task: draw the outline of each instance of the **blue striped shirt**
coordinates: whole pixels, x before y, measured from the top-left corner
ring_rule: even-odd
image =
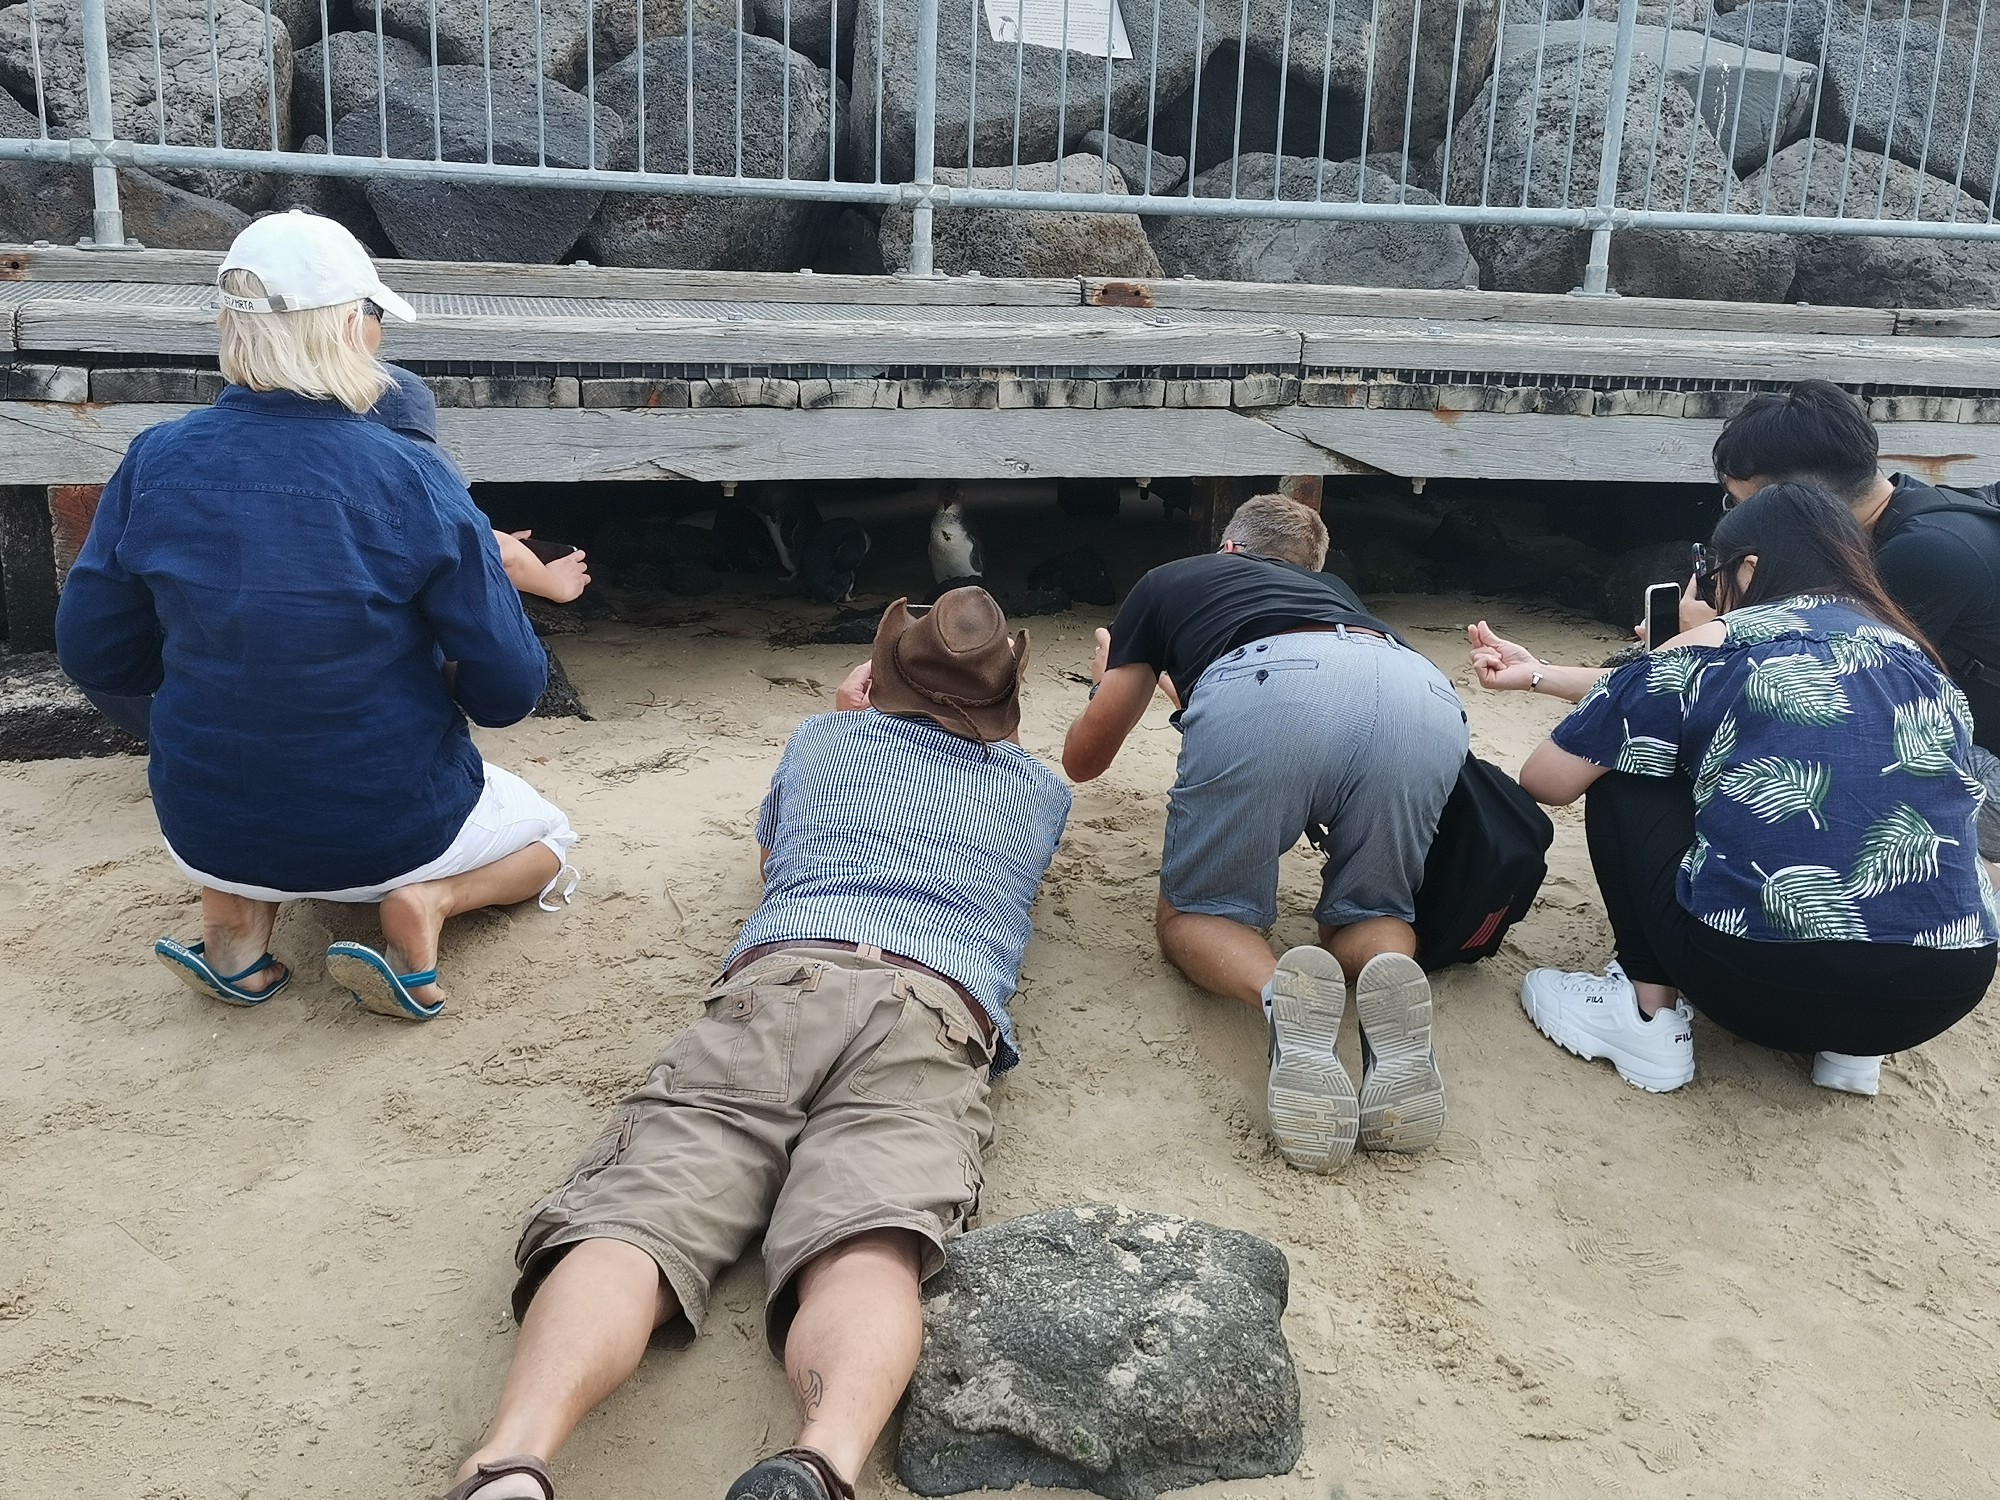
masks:
[[[1072,800],[1066,784],[1034,756],[1009,742],[982,746],[923,721],[866,710],[825,714],[804,720],[789,740],[759,814],[756,839],[769,854],[765,900],[743,929],[732,955],[765,943],[822,940],[869,944],[924,964],[964,986],[993,1020],[999,1037],[993,1073],[1005,1072],[1020,1060],[1009,1005],[1031,931],[1030,913],[1039,885],[1056,852]]]

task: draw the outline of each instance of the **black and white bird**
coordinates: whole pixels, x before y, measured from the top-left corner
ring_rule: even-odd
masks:
[[[843,601],[851,597],[858,568],[872,546],[870,536],[857,520],[850,518],[836,518],[822,523],[808,536],[802,539],[798,548],[798,574],[808,593],[817,600],[828,603]]]
[[[937,509],[932,519],[929,534],[929,559],[935,583],[941,587],[947,584],[960,585],[980,582],[985,572],[983,553],[978,539],[967,525],[961,503],[955,498]]]

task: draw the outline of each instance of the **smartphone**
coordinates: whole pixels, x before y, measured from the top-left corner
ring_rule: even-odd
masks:
[[[522,539],[524,545],[542,562],[546,564],[571,555],[581,549],[571,544],[548,541],[534,537]]]
[[[1680,633],[1679,614],[1682,587],[1677,583],[1658,583],[1648,586],[1645,593],[1645,613],[1647,650],[1656,650]]]

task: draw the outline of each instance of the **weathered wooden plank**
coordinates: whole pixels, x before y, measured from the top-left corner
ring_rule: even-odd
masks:
[[[448,409],[439,411],[441,440],[471,479],[499,481],[834,479],[1033,478],[1362,472],[1344,457],[1257,417],[1225,410],[1175,410],[1162,407],[1112,411],[1070,410],[791,411],[770,409]],[[190,408],[155,404],[106,407],[0,403],[0,452],[7,454],[10,479],[29,484],[101,483],[113,471],[132,437],[148,426],[185,414]]]
[[[1173,379],[1166,382],[1164,404],[1171,408],[1225,408],[1230,405],[1233,383],[1228,379]]]
[[[2000,312],[1982,309],[1923,310],[1915,309],[1901,309],[1896,312],[1896,333],[1928,337],[2000,338]]]
[[[0,400],[27,401],[48,401],[82,403],[89,399],[89,369],[80,365],[31,363],[0,365]]]
[[[710,366],[814,365],[1011,367],[1052,366],[1293,365],[1299,358],[1300,334],[1279,326],[1147,322],[1111,316],[1102,321],[1039,321],[1032,319],[820,320],[435,315],[394,330],[392,354],[399,360],[641,363]],[[98,301],[51,299],[23,305],[16,334],[23,349],[83,352],[215,355],[218,342],[212,313],[202,308],[139,307]]]
[[[1080,379],[1002,377],[998,381],[998,406],[1009,409],[1035,409],[1058,408],[1093,409],[1097,404],[1099,382]]]
[[[1150,281],[1086,277],[1082,281],[1082,299],[1086,305],[1258,313],[1266,316],[1323,315],[1381,318],[1432,318],[1470,321],[1809,333],[1894,334],[1899,331],[1897,314],[1891,310],[1632,297],[1597,299],[1533,293],[1218,282],[1181,279]]]
[[[1649,416],[1596,416],[1588,420],[1505,413],[1296,407],[1259,413],[1265,423],[1376,468],[1405,477],[1616,482],[1712,482],[1711,449],[1721,421]],[[1885,467],[1910,470],[1938,483],[1988,482],[2000,472],[2000,425],[1896,423],[1879,428]]]
[[[1620,329],[1586,330],[1568,327],[1404,320],[1314,319],[1304,324],[1304,366],[1331,369],[1427,369],[1560,375],[1732,379],[1780,382],[1816,377],[1845,382],[2000,390],[2000,342],[1795,334],[1760,336],[1737,333]]]
[[[842,379],[804,379],[799,381],[799,407],[808,410],[894,410],[899,404],[900,382],[882,379]]]
[[[871,305],[950,306],[1076,306],[1080,285],[1075,278],[939,278],[934,280],[799,273],[755,273],[658,270],[581,265],[551,266],[384,259],[376,262],[385,282],[398,292],[459,293],[577,298],[651,298],[763,302],[841,302]],[[0,280],[145,282],[176,284],[212,284],[222,258],[221,251],[150,250],[109,256],[60,246],[0,246]]]
[[[18,308],[12,304],[0,306],[0,349],[11,350],[15,348],[15,331]]]

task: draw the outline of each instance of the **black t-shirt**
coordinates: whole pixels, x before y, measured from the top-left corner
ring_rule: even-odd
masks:
[[[1938,510],[1899,517],[1899,505],[1931,497],[1932,488],[1907,475],[1892,475],[1896,494],[1877,526],[1877,566],[1887,591],[1938,649],[1973,710],[1976,743],[2000,754],[2000,509],[1991,518],[1961,510]]]
[[[1130,591],[1111,627],[1110,669],[1139,661],[1172,677],[1184,704],[1207,666],[1240,645],[1304,624],[1350,624],[1395,636],[1388,626],[1367,613],[1354,593],[1339,578],[1249,553],[1214,553],[1184,558],[1153,569]]]

